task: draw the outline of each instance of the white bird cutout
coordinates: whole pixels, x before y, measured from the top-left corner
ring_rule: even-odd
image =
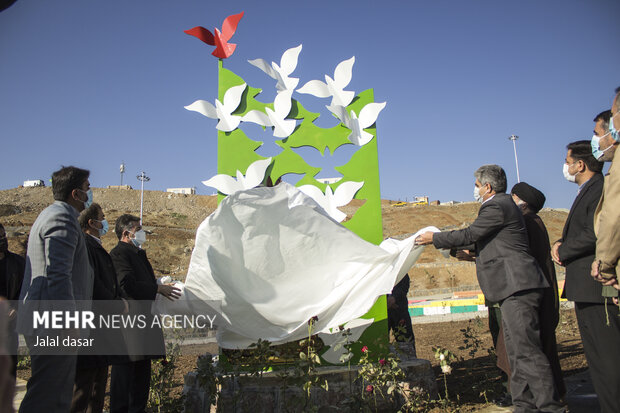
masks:
[[[299,82],[298,78],[288,77],[296,69],[299,54],[302,48],[301,43],[298,47],[287,49],[283,54],[280,61],[280,66],[274,62],[271,62],[271,65],[263,59],[248,60],[249,63],[258,68],[277,81],[276,86],[278,93],[288,90],[294,90]]]
[[[218,174],[208,180],[201,182],[205,185],[216,189],[223,194],[229,195],[239,191],[254,188],[261,184],[264,178],[265,173],[271,162],[272,158],[268,158],[263,160],[259,160],[254,162],[248,166],[245,177],[238,169],[236,173],[236,179],[226,174]]]
[[[296,119],[286,119],[291,110],[292,105],[291,98],[293,90],[288,90],[277,94],[274,100],[274,111],[268,107],[265,107],[265,112],[263,112],[256,110],[249,111],[246,115],[243,116],[242,121],[255,123],[267,127],[274,127],[274,137],[285,138],[292,134],[296,126]]]
[[[229,88],[224,94],[223,103],[216,99],[215,105],[203,100],[198,100],[184,108],[188,110],[197,112],[207,117],[220,120],[216,126],[218,130],[225,132],[231,132],[237,128],[241,120],[241,116],[231,115],[238,107],[241,101],[242,95],[246,87],[245,83],[241,85]]]
[[[327,106],[327,109],[335,115],[351,132],[348,136],[348,139],[354,144],[358,146],[362,146],[368,143],[373,137],[373,135],[363,130],[373,125],[376,121],[380,112],[382,111],[386,104],[386,102],[381,103],[369,103],[362,108],[358,117],[352,109],[348,114],[346,107],[335,105]]]
[[[349,105],[355,96],[355,92],[342,90],[350,83],[352,76],[352,68],[355,61],[355,56],[338,64],[334,72],[334,79],[325,74],[325,83],[319,80],[312,80],[308,82],[296,91],[299,93],[310,94],[316,97],[324,98],[332,96],[331,105],[339,105],[345,107]]]
[[[343,183],[337,187],[335,192],[332,192],[331,186],[327,186],[325,194],[317,187],[313,185],[305,185],[298,188],[301,191],[313,199],[334,219],[338,222],[342,222],[346,218],[346,214],[337,209],[338,207],[346,205],[350,202],[361,187],[363,186],[364,182],[356,182],[351,181]]]

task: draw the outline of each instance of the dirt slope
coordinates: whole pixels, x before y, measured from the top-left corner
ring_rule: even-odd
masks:
[[[157,274],[170,274],[177,279],[183,280],[187,271],[197,227],[217,206],[216,196],[183,195],[154,191],[144,191],[144,225],[151,233],[145,248]],[[445,230],[462,228],[472,222],[476,217],[479,205],[473,202],[449,206],[409,206],[393,207],[391,201],[384,200],[382,206],[384,237],[402,237],[415,232],[424,226],[433,225]],[[0,191],[0,223],[4,224],[9,235],[9,246],[12,251],[23,254],[28,231],[41,210],[53,202],[51,187],[39,188],[18,188]],[[443,258],[434,248],[426,248],[417,265],[409,272],[412,277],[411,293],[421,293],[428,289],[447,288],[472,289],[478,287],[473,264]],[[112,228],[117,217],[124,213],[139,215],[140,190],[108,189],[93,188],[94,200],[102,206],[111,227],[110,232],[102,238],[104,247],[109,250],[118,242]],[[543,210],[540,214],[548,228],[551,241],[559,238],[567,213],[556,210]],[[350,216],[361,205],[361,201],[355,201],[341,209]],[[559,279],[563,279],[563,270],[557,267]]]

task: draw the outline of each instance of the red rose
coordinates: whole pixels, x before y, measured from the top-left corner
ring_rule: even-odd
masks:
[[[368,348],[367,346],[363,346],[361,349],[361,350],[363,353],[367,353],[368,352]]]
[[[372,393],[374,390],[374,386],[369,384],[370,385],[367,385],[365,390],[367,391],[365,392]]]
[[[385,359],[380,359],[379,362],[380,365],[383,366],[387,363],[386,362]]]

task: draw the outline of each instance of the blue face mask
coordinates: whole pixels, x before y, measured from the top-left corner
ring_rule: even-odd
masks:
[[[605,152],[610,149],[613,145],[611,145],[607,148],[605,150],[601,150],[600,147],[600,140],[610,134],[612,132],[610,132],[601,137],[595,135],[594,134],[591,140],[592,153],[595,158],[595,159],[599,160],[603,157]]]
[[[88,200],[84,201],[84,208],[87,209],[92,205],[93,201],[93,194],[92,189],[87,190],[89,191],[84,191],[80,189],[78,189],[82,192],[87,194],[87,199]]]
[[[105,219],[101,221],[102,227],[101,229],[98,229],[100,237],[104,235],[108,232],[109,228],[109,225],[106,219]]]
[[[614,117],[620,114],[620,111],[613,116],[611,118],[609,124],[609,132],[614,140],[617,142],[620,142],[620,135],[618,130],[616,128],[615,130],[614,121]]]

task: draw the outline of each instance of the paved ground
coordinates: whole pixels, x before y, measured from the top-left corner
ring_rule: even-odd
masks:
[[[566,400],[570,413],[600,413],[600,408],[597,397],[594,391],[590,377],[589,370],[581,373],[564,378],[567,390]],[[482,413],[497,413],[512,412],[512,408],[503,408],[496,406],[489,406],[479,411]]]

